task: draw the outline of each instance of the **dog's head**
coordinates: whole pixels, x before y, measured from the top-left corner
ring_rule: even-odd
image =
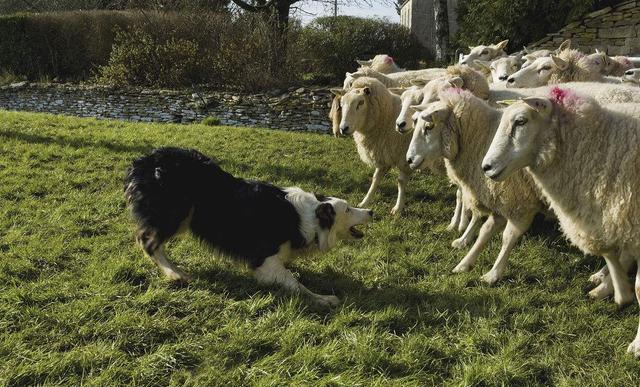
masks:
[[[351,207],[345,200],[333,197],[327,197],[323,195],[315,194],[318,203],[315,210],[315,214],[318,224],[318,243],[321,250],[327,250],[334,246],[339,240],[348,239],[360,239],[365,235],[355,227],[372,221],[373,214],[373,210]]]
[[[369,209],[356,208],[351,206],[343,199],[305,192],[298,189],[289,189],[287,199],[292,203],[301,216],[301,230],[310,237],[316,237],[319,249],[325,251],[335,246],[338,241],[346,239],[360,239],[365,235],[356,227],[372,221],[373,211]]]

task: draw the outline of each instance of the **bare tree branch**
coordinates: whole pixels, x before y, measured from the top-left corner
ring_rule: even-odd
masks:
[[[265,10],[273,4],[275,0],[270,0],[265,3],[261,5],[252,5],[247,3],[242,0],[232,0],[234,4],[247,11],[254,12],[264,11]]]

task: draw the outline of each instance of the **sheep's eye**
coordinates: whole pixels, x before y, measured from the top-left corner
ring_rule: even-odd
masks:
[[[347,207],[345,212],[348,213],[350,212],[350,208],[348,207]]]
[[[544,66],[546,67],[542,67],[541,70],[540,68],[538,72],[540,73],[544,71],[548,71],[552,69],[551,68],[550,66]]]
[[[483,50],[481,54],[482,55],[487,55],[488,54],[488,50]]]
[[[519,118],[514,122],[515,126],[521,126],[525,124],[526,124],[527,120],[524,118]]]

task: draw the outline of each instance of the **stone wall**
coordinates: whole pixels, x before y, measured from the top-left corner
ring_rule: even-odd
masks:
[[[0,109],[50,113],[102,119],[117,119],[142,122],[161,122],[184,123],[200,122],[206,117],[218,117],[220,125],[253,126],[294,131],[310,131],[327,133],[331,130],[328,116],[332,95],[327,89],[314,87],[285,90],[275,90],[262,94],[204,91],[199,92],[187,91],[150,90],[134,88],[125,89],[100,86],[88,86],[56,84],[33,84],[22,82],[0,87]]]
[[[612,7],[608,7],[588,14],[581,20],[569,24],[556,33],[549,34],[543,39],[528,46],[530,48],[539,48],[554,49],[558,47],[561,42],[567,39],[572,39],[572,47],[577,48],[585,52],[593,52],[596,48],[606,52],[611,55],[640,56],[640,1],[626,1]]]

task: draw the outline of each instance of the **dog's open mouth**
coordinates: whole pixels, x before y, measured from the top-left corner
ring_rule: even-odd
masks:
[[[349,231],[352,237],[356,239],[360,239],[364,237],[364,234],[360,231],[355,228],[355,226],[353,226],[349,228]]]

